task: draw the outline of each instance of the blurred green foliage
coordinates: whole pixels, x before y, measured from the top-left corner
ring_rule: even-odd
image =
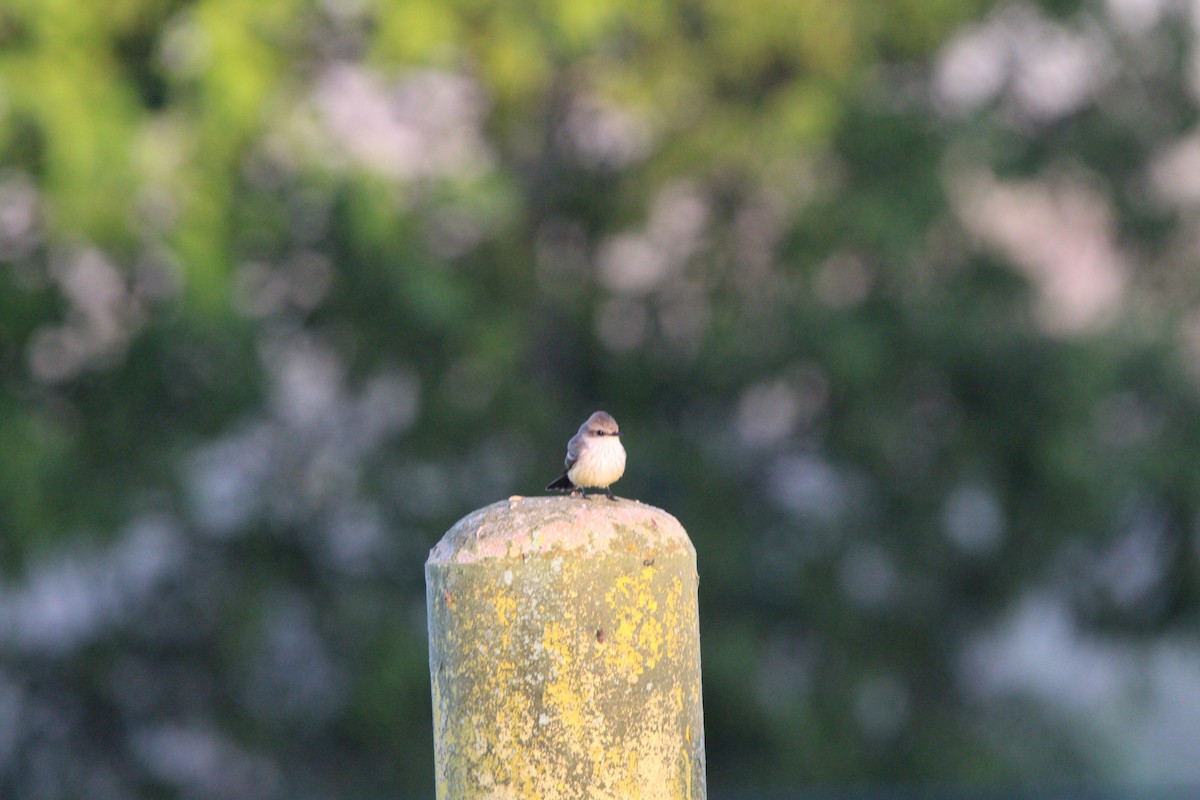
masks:
[[[1045,698],[992,686],[982,644],[1028,597],[1054,596],[1089,635],[1136,643],[1192,630],[1198,609],[1200,283],[1194,270],[1196,221],[1194,35],[1172,5],[1142,20],[1103,3],[867,2],[435,2],[167,0],[12,2],[0,7],[0,797],[429,797],[432,772],[422,567],[426,552],[459,515],[513,493],[536,493],[556,472],[566,438],[598,406],[619,418],[631,461],[618,492],[668,509],[690,530],[699,554],[710,780],[714,786],[1023,782],[1111,775],[1113,742]]]

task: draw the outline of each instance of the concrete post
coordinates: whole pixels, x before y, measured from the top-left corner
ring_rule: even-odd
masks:
[[[458,522],[432,551],[426,566],[437,800],[600,800],[702,800],[706,797],[695,552],[683,528],[672,515],[635,501],[564,497],[513,498],[478,510]]]

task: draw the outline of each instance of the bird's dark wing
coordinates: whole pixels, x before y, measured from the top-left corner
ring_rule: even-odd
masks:
[[[560,477],[546,487],[547,490],[556,489],[572,489],[576,488],[567,475],[578,459],[578,452],[582,439],[582,433],[578,433],[569,440],[566,457],[564,463],[564,472]]]
[[[578,452],[582,442],[583,435],[581,431],[569,440],[566,456],[564,463],[564,468],[567,472],[574,466],[578,459]]]

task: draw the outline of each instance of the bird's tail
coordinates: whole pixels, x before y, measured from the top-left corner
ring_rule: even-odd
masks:
[[[546,490],[568,490],[576,488],[572,482],[569,479],[565,471],[562,476],[546,486]]]

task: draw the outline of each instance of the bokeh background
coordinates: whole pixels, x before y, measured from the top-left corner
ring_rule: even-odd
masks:
[[[1200,787],[1200,57],[1200,3],[1184,0],[789,0],[515,0],[6,0],[0,7],[0,798],[291,798],[432,798],[432,754],[422,566],[431,545],[464,513],[512,494],[536,494],[559,470],[567,437],[597,407],[618,417],[630,457],[618,491],[678,515],[698,547],[709,781],[713,798],[932,787],[1000,791],[1013,787]]]

